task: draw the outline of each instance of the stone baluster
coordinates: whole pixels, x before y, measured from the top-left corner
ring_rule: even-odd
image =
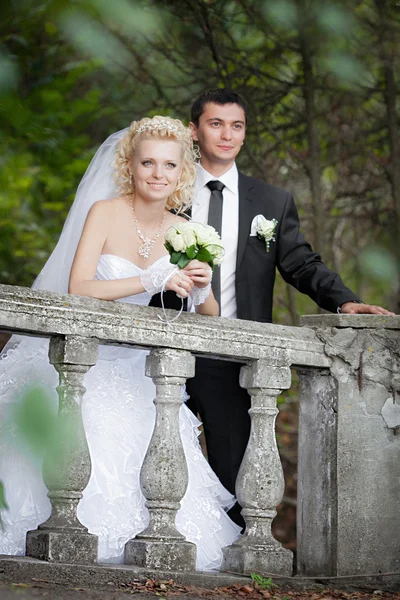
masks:
[[[153,569],[187,571],[195,569],[196,549],[195,545],[187,541],[175,528],[175,518],[188,484],[188,471],[179,429],[179,413],[183,401],[182,388],[187,378],[193,377],[195,370],[195,359],[189,352],[169,349],[153,349],[147,358],[146,367],[146,375],[152,377],[156,387],[156,419],[154,431],[145,457],[141,472],[141,484],[150,516],[149,526],[134,539],[128,541],[125,547],[125,563]]]
[[[223,549],[224,558],[221,570],[242,573],[269,573],[290,576],[292,572],[292,553],[282,547],[280,543],[272,536],[271,525],[276,513],[276,507],[281,501],[284,491],[284,477],[275,437],[275,420],[278,413],[277,398],[283,389],[290,388],[291,378],[290,369],[283,350],[277,348],[282,356],[256,360],[241,369],[240,378],[240,385],[248,390],[251,397],[251,407],[249,411],[251,418],[251,433],[239,472],[236,484],[236,496],[242,508],[242,514],[246,523],[245,533],[232,545]]]
[[[57,434],[51,456],[45,457],[43,469],[44,480],[49,490],[48,495],[52,505],[51,517],[37,529],[27,533],[26,544],[26,555],[36,558],[49,561],[69,563],[96,563],[98,541],[97,536],[88,533],[88,529],[79,522],[77,515],[77,506],[91,475],[91,461],[82,420],[81,404],[85,389],[83,384],[84,374],[97,362],[98,352],[98,343],[96,339],[73,336],[66,336],[65,338],[55,337],[50,340],[49,359],[59,373],[60,384],[57,389],[59,396],[58,425]]]

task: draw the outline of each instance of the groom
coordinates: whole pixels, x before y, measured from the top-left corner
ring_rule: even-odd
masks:
[[[192,211],[192,220],[211,224],[220,232],[225,249],[224,260],[219,272],[213,274],[213,291],[220,305],[220,316],[266,322],[272,322],[272,298],[276,267],[287,282],[308,295],[321,307],[332,312],[390,314],[382,308],[362,304],[357,296],[344,285],[339,275],[329,270],[300,234],[297,211],[291,194],[269,184],[238,172],[235,161],[244,141],[248,119],[246,106],[239,94],[227,89],[218,89],[204,92],[192,105],[190,126],[194,140],[200,145],[201,156]],[[209,462],[222,483],[231,493],[235,493],[235,481],[249,436],[250,428],[250,398],[246,390],[239,386],[240,364],[206,359],[196,359],[196,376],[186,383],[190,399],[187,404],[203,421]],[[265,243],[255,235],[253,220],[259,215],[277,222],[274,241],[270,240],[268,253]],[[240,526],[244,523],[237,503],[229,514]]]

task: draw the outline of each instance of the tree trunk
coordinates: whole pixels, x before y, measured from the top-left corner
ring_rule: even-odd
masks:
[[[308,150],[307,172],[310,182],[312,200],[313,220],[314,237],[313,241],[314,249],[326,258],[325,237],[326,221],[324,202],[321,183],[321,167],[320,146],[316,122],[315,76],[314,78],[312,58],[307,33],[304,28],[304,24],[301,24],[299,30],[299,48],[302,61],[302,66],[304,79],[303,94],[305,105],[305,113]],[[306,14],[306,9],[303,0],[299,0],[298,4],[299,10],[299,14]]]

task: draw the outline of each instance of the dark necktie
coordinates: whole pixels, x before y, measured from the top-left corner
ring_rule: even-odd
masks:
[[[223,192],[225,185],[218,180],[208,181],[207,186],[211,191],[208,218],[208,224],[215,228],[221,237],[222,224]],[[212,281],[212,287],[215,298],[220,307],[220,313],[221,311],[221,293],[220,270],[220,265],[215,266]]]

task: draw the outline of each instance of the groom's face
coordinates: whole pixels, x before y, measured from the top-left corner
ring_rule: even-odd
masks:
[[[242,146],[245,136],[246,123],[244,109],[237,104],[228,104],[220,105],[212,103],[207,103],[197,125],[190,123],[193,139],[198,142],[203,160],[207,161],[207,165],[220,164],[224,164],[228,166],[233,163]]]

